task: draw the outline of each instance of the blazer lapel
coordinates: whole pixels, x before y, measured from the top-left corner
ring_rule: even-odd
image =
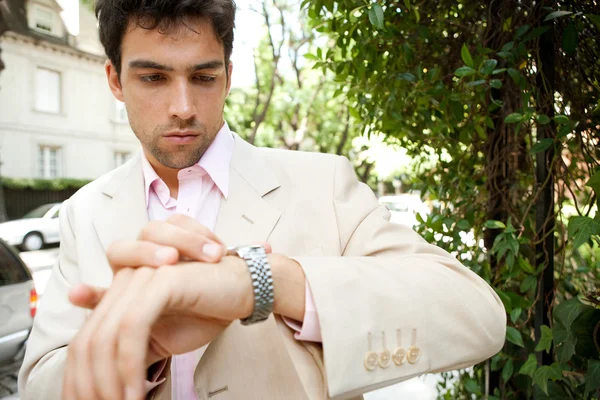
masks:
[[[245,245],[268,240],[270,235],[281,216],[281,212],[266,201],[263,197],[280,187],[279,182],[261,158],[258,150],[236,135],[234,152],[231,163],[229,192],[227,198],[222,200],[215,230],[215,234],[229,246]]]
[[[117,240],[136,240],[140,231],[148,222],[148,217],[144,189],[144,184],[141,159],[139,155],[114,172],[113,176],[102,189],[102,193],[108,197],[106,205],[93,223],[101,243],[105,251],[111,243]]]

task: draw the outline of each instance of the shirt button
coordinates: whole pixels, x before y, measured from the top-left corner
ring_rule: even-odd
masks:
[[[408,350],[408,352],[407,359],[410,364],[413,364],[417,363],[420,357],[420,348],[419,348],[415,346],[411,346]]]
[[[373,352],[368,352],[365,354],[364,361],[364,365],[367,370],[372,371],[377,367],[378,363],[378,357],[377,353]]]
[[[381,368],[388,368],[390,365],[392,356],[390,351],[386,349],[380,353],[378,359],[378,363]]]
[[[406,356],[406,351],[404,348],[398,347],[394,352],[392,356],[392,358],[395,364],[399,366],[403,364]]]

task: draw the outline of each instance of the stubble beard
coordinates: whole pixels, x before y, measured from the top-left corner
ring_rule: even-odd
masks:
[[[184,128],[193,130],[199,133],[198,138],[199,142],[193,147],[189,144],[176,146],[176,150],[168,150],[161,148],[160,143],[163,133],[174,129],[174,127],[159,126],[155,128],[150,138],[150,142],[143,141],[140,135],[136,134],[142,143],[160,164],[166,167],[174,169],[183,169],[197,164],[212,143],[217,133],[218,132],[208,132],[206,125],[195,121]],[[176,129],[183,129],[179,125]]]

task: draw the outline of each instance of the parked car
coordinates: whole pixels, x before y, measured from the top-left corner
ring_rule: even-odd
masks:
[[[10,245],[19,247],[25,251],[40,250],[45,244],[56,243],[60,242],[59,231],[59,222],[58,217],[61,203],[52,203],[40,206],[32,210],[20,219],[9,221],[4,223],[0,223],[0,238],[4,240]]]
[[[416,215],[421,214],[422,219],[426,219],[430,211],[424,203],[420,200],[419,196],[411,194],[401,194],[403,195],[383,196],[379,198],[379,203],[386,206],[390,210],[391,216],[390,222],[406,225],[413,228],[418,223]]]
[[[32,328],[33,322],[37,307],[37,295],[31,273],[14,248],[0,239],[0,372],[14,364],[20,362],[24,354],[26,341]]]

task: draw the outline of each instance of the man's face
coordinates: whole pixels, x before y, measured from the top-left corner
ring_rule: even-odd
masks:
[[[166,33],[161,33],[157,30],[146,30],[131,22],[122,40],[122,65],[120,80],[113,65],[107,61],[106,70],[110,86],[115,97],[125,103],[131,127],[143,147],[145,154],[153,165],[157,162],[168,168],[181,169],[196,164],[210,145],[223,124],[223,108],[230,87],[231,77],[231,65],[225,66],[223,45],[217,40],[210,22],[201,19],[187,21],[178,28]],[[228,77],[226,68],[230,68]]]

